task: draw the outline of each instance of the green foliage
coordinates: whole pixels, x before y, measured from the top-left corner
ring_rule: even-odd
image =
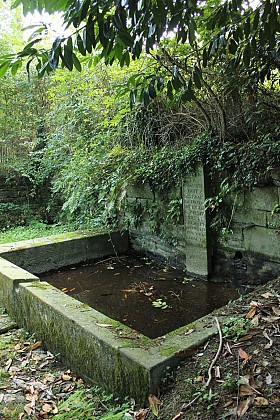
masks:
[[[28,205],[22,205],[16,204],[12,202],[8,202],[4,203],[0,203],[0,229],[8,229],[16,225],[21,224],[25,224],[26,220],[32,215],[32,213]]]
[[[12,227],[7,226],[5,230],[0,231],[1,235],[0,240],[0,244],[25,240],[32,239],[40,237],[48,236],[71,231],[77,230],[76,224],[53,225],[46,224],[40,221],[31,218],[32,216],[28,219],[28,224],[24,226],[20,226]]]
[[[242,318],[230,318],[229,320],[225,322],[223,327],[222,329],[223,337],[227,338],[231,338],[236,342],[241,337],[247,334],[250,329],[252,328],[252,324],[250,319]]]
[[[176,100],[195,103],[205,116],[205,126],[215,130],[219,121],[221,136],[225,136],[227,129],[225,118],[225,105],[213,86],[213,73],[221,78],[225,77],[238,87],[242,85],[249,91],[253,91],[258,84],[271,79],[273,73],[279,81],[279,0],[267,0],[254,7],[249,3],[233,0],[220,3],[216,1],[204,2],[186,0],[146,2],[138,2],[137,7],[134,2],[115,2],[111,0],[101,3],[90,0],[77,1],[73,0],[56,2],[52,0],[36,1],[19,0],[14,3],[15,7],[22,4],[24,13],[45,8],[48,12],[64,11],[64,24],[72,33],[66,36],[57,36],[50,50],[38,48],[45,28],[37,29],[29,42],[17,55],[3,56],[0,62],[0,73],[4,74],[10,66],[15,74],[23,59],[28,59],[28,70],[34,60],[40,77],[60,66],[81,71],[81,63],[98,64],[102,58],[107,66],[117,62],[122,66],[131,66],[131,60],[139,59],[145,53],[151,55],[155,63],[147,72],[138,72],[127,80],[132,105],[139,100],[147,106],[160,95],[163,87],[169,100]],[[211,95],[219,116],[213,124],[212,117],[205,108],[201,96]]]
[[[58,405],[59,414],[54,415],[57,420],[70,419],[75,419],[79,418],[90,419],[97,416],[101,419],[113,420],[122,419],[126,411],[128,411],[130,407],[130,403],[124,403],[120,404],[116,399],[114,399],[112,394],[109,395],[101,391],[98,387],[94,387],[89,390],[85,390],[84,388],[79,389]]]

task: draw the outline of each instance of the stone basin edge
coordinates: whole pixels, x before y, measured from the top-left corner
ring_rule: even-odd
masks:
[[[49,237],[46,241],[40,239],[38,246],[35,240],[26,244],[19,243],[19,249],[13,244],[11,249],[3,251],[0,245],[0,300],[9,314],[19,326],[36,335],[37,339],[42,341],[44,346],[54,354],[59,355],[60,359],[70,366],[72,370],[90,382],[102,386],[107,390],[122,398],[129,396],[143,403],[150,393],[156,394],[167,372],[166,368],[175,368],[184,358],[189,356],[188,349],[196,348],[218,332],[214,320],[215,312],[200,319],[187,326],[182,327],[162,337],[151,339],[93,309],[65,294],[25,269],[6,259],[7,251],[9,260],[23,260],[19,253],[28,251],[27,255],[36,254],[40,249],[39,264],[41,263],[44,247],[48,258],[57,253],[57,244],[69,242],[63,238],[59,238]],[[112,237],[114,251],[123,252],[128,251],[128,240],[126,234],[122,236],[119,231],[109,234],[94,234],[89,232],[78,235],[75,244],[75,235],[70,235],[71,247],[81,250],[81,258],[89,257],[88,244],[101,244],[102,251],[98,250],[96,258],[102,258],[112,251]],[[36,259],[33,255],[32,261],[33,267]],[[56,251],[51,250],[52,242]],[[92,259],[94,253],[91,249],[90,254]],[[30,262],[26,262],[24,266],[30,266]]]

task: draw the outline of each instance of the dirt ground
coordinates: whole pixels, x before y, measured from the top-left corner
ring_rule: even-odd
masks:
[[[217,334],[200,348],[189,351],[178,352],[178,356],[183,360],[176,373],[167,373],[160,393],[156,396],[150,396],[146,407],[138,407],[130,400],[124,403],[120,403],[96,388],[90,388],[67,367],[60,365],[56,357],[43,348],[43,344],[22,330],[9,323],[6,314],[1,314],[2,328],[0,339],[0,419],[10,420],[31,419],[77,419],[81,417],[87,419],[127,420],[131,419],[140,420],[157,418],[163,420],[175,420],[194,419],[201,420],[236,419],[241,418],[245,420],[264,419],[280,419],[280,331],[279,327],[280,313],[280,278],[260,287],[251,293],[243,296],[218,312],[216,320]],[[219,315],[230,315],[230,320],[223,326],[219,320]]]

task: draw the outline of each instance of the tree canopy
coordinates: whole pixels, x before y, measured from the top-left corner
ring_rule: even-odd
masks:
[[[37,59],[37,69],[40,75],[50,72],[60,64],[72,71],[74,67],[80,71],[82,58],[93,51],[108,64],[118,61],[121,66],[129,64],[131,59],[138,59],[142,52],[156,51],[165,39],[175,39],[177,45],[189,44],[189,49],[185,57],[186,63],[191,55],[197,57],[190,80],[199,88],[201,83],[201,71],[209,66],[216,60],[226,64],[229,71],[238,67],[251,72],[256,79],[263,79],[275,68],[279,68],[280,45],[279,32],[280,26],[279,13],[280,9],[279,0],[269,0],[261,1],[253,8],[254,2],[244,2],[240,0],[231,0],[220,2],[214,0],[205,2],[196,0],[116,0],[99,1],[93,0],[15,0],[13,7],[22,5],[24,14],[35,10],[53,13],[57,11],[63,12],[65,26],[72,29],[72,34],[68,36],[56,37],[49,52],[36,47],[41,39],[40,27],[36,29],[29,43],[17,55],[5,56],[1,58],[0,74],[4,74],[9,67],[15,70],[19,62],[26,58],[28,69],[32,60]],[[173,68],[174,87],[181,87],[180,75],[177,68]],[[191,86],[186,86],[187,95],[192,97]],[[154,94],[150,88],[150,95]]]

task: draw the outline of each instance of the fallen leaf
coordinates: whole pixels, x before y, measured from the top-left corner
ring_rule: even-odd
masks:
[[[255,306],[254,305],[246,315],[246,318],[249,319],[253,317],[255,315],[257,307]]]
[[[269,340],[269,343],[265,345],[264,349],[265,347],[265,349],[269,349],[271,348],[273,344],[273,340],[269,337],[266,331],[263,331],[263,334],[266,339]]]
[[[38,369],[42,369],[47,365],[49,364],[49,361],[46,361],[42,363],[38,368]]]
[[[58,408],[54,403],[53,405],[52,414],[57,414],[58,412]]]
[[[256,301],[251,301],[249,305],[253,307],[258,307],[262,305],[258,302]]]
[[[248,334],[244,336],[239,338],[238,341],[238,343],[245,342],[245,341],[249,341],[253,336],[250,334]]]
[[[12,364],[13,360],[14,359],[8,359],[8,360],[5,365],[7,370],[7,372],[10,368]]]
[[[60,377],[64,380],[62,381],[72,381],[72,376],[68,375],[69,374],[64,374]]]
[[[275,306],[273,306],[272,309],[275,314],[279,316],[280,316],[280,308]]]
[[[239,395],[242,396],[247,396],[254,395],[254,393],[255,393],[253,389],[250,385],[242,384],[241,384],[239,388]]]
[[[268,373],[265,379],[266,384],[269,385],[272,383],[272,375],[269,373]]]
[[[262,397],[256,397],[254,400],[254,406],[258,407],[262,407],[267,406],[269,405],[269,401],[266,398]]]
[[[33,412],[33,406],[32,408],[31,403],[27,404],[24,406],[24,411],[25,411],[27,415],[31,416]]]
[[[53,407],[51,404],[45,403],[44,405],[43,403],[42,410],[46,413],[48,413],[52,411]]]
[[[240,358],[244,359],[246,362],[251,359],[251,356],[250,356],[241,348],[240,347],[238,352],[240,357]]]
[[[31,346],[30,351],[32,351],[36,349],[40,346],[41,346],[42,342],[43,341],[39,341],[37,342]]]
[[[271,292],[268,292],[261,294],[261,296],[267,299],[274,296]]]
[[[226,403],[225,403],[223,407],[226,408],[233,404],[234,401],[232,400],[230,401],[229,401]]]
[[[155,396],[156,395],[150,394],[148,398],[150,408],[152,412],[155,417],[158,417],[159,413],[159,405],[161,404],[160,400]]]
[[[43,383],[45,384],[49,382],[49,383],[53,383],[55,381],[55,377],[54,375],[50,373],[46,373],[43,379]]]
[[[68,289],[64,287],[64,288],[61,289],[61,291],[65,293],[66,291],[67,293]]]
[[[260,319],[259,315],[254,316],[251,320],[251,323],[256,326],[260,325],[259,324],[259,319]]]
[[[280,317],[278,316],[274,316],[264,317],[263,315],[262,320],[269,323],[274,323],[275,321],[279,321],[280,319]]]
[[[21,371],[21,369],[15,366],[11,366],[8,371],[9,375],[12,376],[16,375],[17,373]]]
[[[242,417],[248,410],[252,404],[253,398],[251,395],[249,398],[240,402],[236,413],[238,417]]]
[[[148,409],[141,409],[140,411],[134,414],[134,419],[137,420],[143,420],[145,419],[148,412]]]
[[[139,289],[135,290],[137,289],[124,289],[120,291],[127,293],[139,292]]]
[[[202,383],[204,381],[204,377],[200,375],[200,376],[197,377],[197,382]]]

